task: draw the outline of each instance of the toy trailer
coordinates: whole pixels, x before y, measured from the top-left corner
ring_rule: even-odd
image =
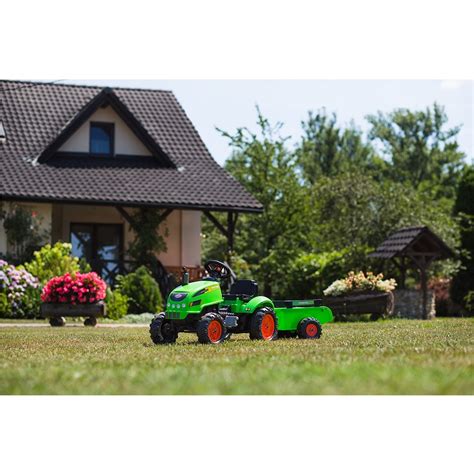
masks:
[[[197,334],[200,343],[218,344],[228,339],[234,333],[248,333],[251,339],[271,341],[279,336],[318,339],[323,331],[321,325],[332,320],[333,316],[329,308],[321,305],[321,300],[283,300],[274,302],[267,297],[258,295],[258,287],[256,282],[251,280],[237,280],[231,286],[228,294],[222,294],[218,280],[230,277],[231,269],[222,262],[212,260],[204,264],[209,276],[202,280],[189,283],[187,272],[184,273],[182,284],[173,290],[169,295],[165,312],[156,315],[150,325],[150,337],[155,344],[172,343],[176,341],[179,332],[192,332]]]
[[[332,321],[334,318],[331,310],[327,307],[322,305],[322,300],[318,299],[312,300],[278,300],[274,301],[274,308],[277,321],[278,333],[278,337],[319,338],[322,332],[322,324]]]

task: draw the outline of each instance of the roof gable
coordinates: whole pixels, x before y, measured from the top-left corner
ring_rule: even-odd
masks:
[[[99,108],[110,106],[132,131],[135,135],[158,161],[163,167],[176,167],[170,159],[126,106],[116,95],[111,88],[104,88],[98,94],[76,113],[76,114],[64,127],[53,141],[35,158],[35,162],[43,163],[48,161],[79,129]]]
[[[45,161],[37,160],[85,107],[103,91],[102,87],[93,86],[0,80],[0,116],[8,139],[0,146],[0,199],[45,202],[76,203],[97,205],[146,206],[165,208],[247,212],[262,212],[262,205],[234,178],[213,159],[191,121],[172,92],[164,90],[113,87],[113,93],[175,166],[163,166],[157,158],[142,156],[126,156],[100,159],[84,156],[69,156],[66,160],[53,151],[53,156]]]

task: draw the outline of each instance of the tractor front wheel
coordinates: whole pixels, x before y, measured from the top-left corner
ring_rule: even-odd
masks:
[[[301,320],[298,326],[297,332],[299,338],[306,339],[320,339],[322,331],[322,327],[320,323],[317,319],[313,318],[306,318]]]
[[[165,313],[158,313],[154,318],[150,324],[150,336],[154,344],[166,344],[175,343],[178,336],[176,329],[171,321],[165,319]]]
[[[277,319],[275,313],[269,308],[263,308],[258,310],[252,315],[250,323],[250,339],[257,340],[264,340],[268,341],[276,339],[278,333],[277,328]]]
[[[226,339],[226,329],[222,318],[220,315],[213,313],[208,313],[198,322],[197,331],[198,341],[203,344],[218,344],[222,342]]]

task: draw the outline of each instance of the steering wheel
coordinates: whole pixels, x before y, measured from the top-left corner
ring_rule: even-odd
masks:
[[[205,263],[204,267],[207,272],[211,278],[216,279],[226,279],[230,277],[232,273],[231,269],[227,265],[222,262],[215,260],[210,260]]]

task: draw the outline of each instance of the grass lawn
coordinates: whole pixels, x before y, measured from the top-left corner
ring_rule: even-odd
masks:
[[[393,320],[373,323],[341,323],[325,325],[321,340],[282,339],[270,343],[250,341],[246,335],[233,336],[232,340],[220,346],[197,345],[195,335],[180,335],[177,344],[170,346],[153,346],[146,328],[84,328],[80,327],[50,328],[0,328],[0,394],[474,394],[474,319],[438,319],[434,321]]]

